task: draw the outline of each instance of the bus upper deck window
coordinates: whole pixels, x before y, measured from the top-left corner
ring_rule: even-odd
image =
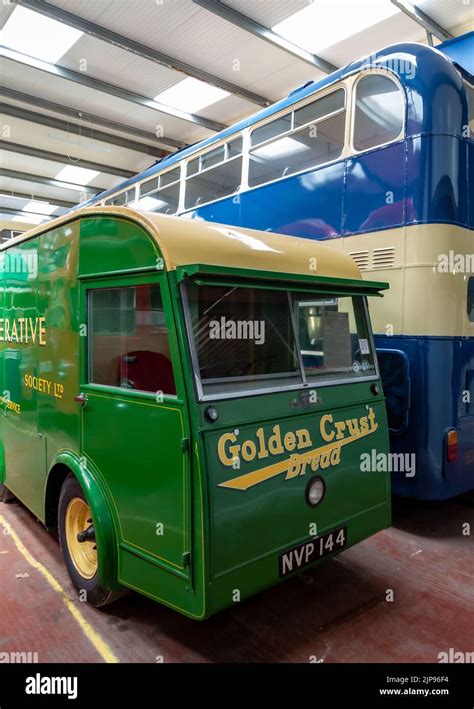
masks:
[[[140,184],[140,196],[142,197],[148,194],[157,190],[159,186],[159,176],[154,178],[146,181]]]
[[[225,143],[215,149],[210,151],[205,154],[201,156],[201,170],[211,167],[220,163],[224,161],[225,157]]]
[[[344,89],[339,89],[327,95],[310,103],[295,111],[294,116],[294,128],[302,126],[308,123],[313,122],[338,111],[345,107],[345,93]]]
[[[354,148],[359,151],[365,150],[394,140],[399,137],[403,127],[404,115],[404,104],[403,95],[396,83],[386,76],[375,74],[365,76],[357,83],[356,94],[353,144]]]
[[[251,138],[251,145],[254,146],[264,142],[289,131],[292,126],[292,114],[290,113],[267,123],[260,127],[252,131]]]
[[[202,154],[199,158],[189,162],[187,168],[185,194],[185,209],[193,208],[232,194],[237,191],[241,184],[242,166],[242,140],[240,136]]]
[[[315,119],[322,111],[312,104],[299,110],[306,112],[294,120],[301,122],[309,120],[314,122],[299,127],[299,122],[291,132],[266,142],[251,149],[249,161],[249,186],[254,186],[291,175],[298,172],[332,161],[340,157],[344,146],[346,112],[344,108],[343,91],[334,93],[342,94],[342,103],[339,101],[339,108],[335,108],[338,104],[332,100],[328,103],[325,96],[321,100],[324,104],[326,111],[330,111],[330,115]]]
[[[163,173],[151,180],[145,182],[140,185],[140,196],[138,202],[138,207],[154,212],[160,212],[166,214],[175,214],[178,210],[180,190],[180,167],[178,167]]]
[[[468,281],[467,298],[467,312],[469,322],[474,322],[474,276],[471,276]]]
[[[105,205],[123,206],[128,205],[135,200],[135,187],[130,189],[122,192],[115,196],[110,197],[109,199],[105,200]]]
[[[89,350],[89,383],[117,387],[153,393],[161,392],[172,396],[176,393],[168,339],[159,284],[139,286],[93,289],[88,292],[89,329],[90,333]]]
[[[228,158],[236,156],[242,153],[243,146],[243,142],[241,137],[237,137],[236,139],[232,140],[227,143],[227,156]]]
[[[163,188],[147,196],[139,205],[139,206],[148,211],[158,212],[171,215],[175,214],[178,208],[180,187],[179,182]]]

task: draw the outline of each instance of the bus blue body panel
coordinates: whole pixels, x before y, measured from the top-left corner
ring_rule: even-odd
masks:
[[[252,190],[185,212],[184,216],[316,239],[328,239],[365,232],[376,231],[419,223],[447,223],[474,228],[474,205],[469,205],[469,193],[465,187],[468,180],[468,154],[470,158],[469,170],[471,177],[474,169],[474,144],[452,136],[431,135],[426,137],[415,137],[294,176],[258,187],[258,200]]]
[[[408,429],[401,434],[391,436],[391,449],[392,453],[415,454],[416,474],[411,476],[411,471],[392,471],[392,489],[395,494],[433,500],[446,499],[462,493],[473,487],[474,455],[473,449],[474,429],[474,340],[470,338],[387,336],[375,335],[376,349],[400,349],[408,355],[411,389]],[[459,445],[457,460],[452,463],[447,462],[445,454],[445,438],[447,431],[453,428],[458,429]],[[471,391],[471,402],[463,402],[463,391]]]

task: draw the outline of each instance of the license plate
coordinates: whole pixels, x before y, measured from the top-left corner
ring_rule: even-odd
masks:
[[[279,560],[280,578],[309,565],[321,558],[344,548],[347,543],[347,527],[342,527],[322,535],[312,540],[287,551],[280,555]]]

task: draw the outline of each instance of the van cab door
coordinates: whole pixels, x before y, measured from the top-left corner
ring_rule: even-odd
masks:
[[[77,403],[82,417],[82,454],[99,476],[108,493],[117,518],[121,552],[128,552],[181,576],[187,576],[190,546],[190,491],[188,442],[189,434],[183,382],[165,273],[85,280],[82,285],[82,311],[86,325],[82,344],[81,385]]]

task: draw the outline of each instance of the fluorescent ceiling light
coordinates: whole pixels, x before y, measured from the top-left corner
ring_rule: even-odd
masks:
[[[86,185],[88,184],[99,175],[99,172],[89,169],[78,167],[71,165],[67,165],[60,170],[56,175],[54,179],[79,185]]]
[[[276,33],[309,52],[316,53],[337,43],[399,12],[399,9],[388,0],[314,0],[309,5],[271,28]]]
[[[306,150],[310,147],[289,137],[284,137],[284,138],[252,151],[253,156],[261,157],[266,159],[270,158],[271,159],[292,155]]]
[[[143,209],[147,211],[151,211],[160,207],[166,206],[167,202],[163,201],[164,200],[154,198],[149,196],[146,196],[142,198],[133,202],[128,206],[138,209]]]
[[[186,112],[193,113],[213,104],[230,95],[228,92],[199,80],[191,77],[189,77],[154,97],[154,100]]]
[[[24,211],[33,212],[45,215],[51,215],[58,207],[47,202],[38,201],[34,200],[35,201],[30,201],[21,209]]]
[[[16,50],[50,63],[56,63],[78,40],[82,36],[83,32],[21,6],[17,6],[9,18],[0,34],[0,43],[11,49]]]
[[[12,217],[12,221],[17,222],[29,223],[34,224],[39,224],[48,218],[44,216],[36,214],[26,214],[23,216],[16,216]]]

